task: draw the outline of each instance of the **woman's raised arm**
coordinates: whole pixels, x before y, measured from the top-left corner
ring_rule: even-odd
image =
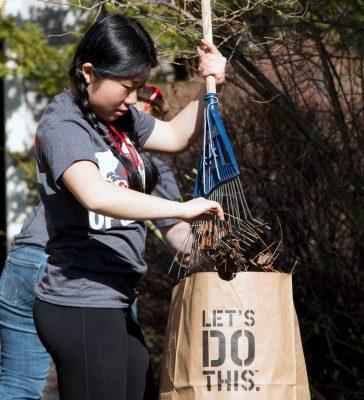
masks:
[[[177,153],[183,151],[194,143],[197,138],[201,135],[203,124],[203,115],[205,104],[203,97],[205,91],[201,91],[192,101],[169,122],[157,120],[152,133],[144,145],[142,149],[149,151],[172,153]],[[198,49],[199,59],[199,70],[202,77],[215,76],[217,87],[220,88],[225,79],[225,72],[226,58],[222,56],[218,49],[212,44],[205,40],[201,40],[201,44]]]

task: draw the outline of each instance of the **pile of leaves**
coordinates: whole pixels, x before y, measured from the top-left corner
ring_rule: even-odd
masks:
[[[280,267],[275,268],[274,263],[278,255],[279,244],[275,246],[274,251],[271,250],[275,243],[267,245],[260,235],[255,231],[256,240],[250,244],[244,240],[235,227],[231,225],[227,225],[224,234],[219,239],[216,247],[210,251],[214,270],[218,271],[220,276],[224,279],[232,279],[237,272],[247,271],[264,272],[283,272]],[[270,231],[266,228],[263,232],[263,235],[269,235]]]
[[[273,241],[271,230],[268,226],[263,224],[259,227],[248,224],[243,222],[237,226],[228,221],[218,228],[212,221],[194,227],[193,232],[196,243],[192,252],[191,261],[186,269],[186,276],[190,275],[199,271],[213,271],[218,272],[221,278],[227,280],[233,279],[236,273],[245,271],[264,272],[292,272],[292,267],[288,270],[277,261],[282,240],[281,238],[277,241]],[[250,235],[246,234],[250,231]]]

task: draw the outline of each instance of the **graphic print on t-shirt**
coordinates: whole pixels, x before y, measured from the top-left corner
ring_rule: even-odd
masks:
[[[103,179],[116,185],[123,187],[128,187],[127,174],[125,169],[123,166],[112,153],[110,150],[103,152],[96,152],[95,156],[97,160],[100,173],[102,175]],[[96,230],[109,229],[114,225],[116,221],[120,221],[121,226],[126,226],[136,221],[131,220],[119,220],[108,217],[98,214],[89,211],[89,223],[91,228]]]
[[[99,152],[95,153],[96,159],[97,159],[100,173],[105,180],[113,183],[116,185],[124,187],[128,187],[127,175],[125,169],[112,153],[110,150],[103,152]]]

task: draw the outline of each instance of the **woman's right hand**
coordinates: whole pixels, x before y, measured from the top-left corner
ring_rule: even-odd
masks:
[[[198,220],[212,220],[213,216],[217,216],[220,220],[224,220],[224,213],[221,205],[217,202],[200,197],[183,203],[180,203],[182,207],[182,214],[180,218],[184,221],[191,223]]]

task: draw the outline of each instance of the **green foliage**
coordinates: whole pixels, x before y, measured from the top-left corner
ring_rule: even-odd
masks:
[[[0,77],[14,77],[21,78],[24,85],[42,96],[51,97],[60,91],[65,85],[67,68],[73,47],[70,43],[61,47],[56,47],[49,44],[47,39],[44,34],[41,27],[28,21],[19,26],[13,17],[0,14],[0,39],[5,45],[0,57]]]
[[[14,17],[3,15],[0,11],[0,40],[4,45],[0,55],[0,78],[4,78],[9,79],[16,78],[20,79],[25,90],[29,89],[41,98],[51,98],[62,90],[66,82],[67,67],[72,49],[72,44],[68,44],[61,47],[50,46],[48,38],[43,33],[42,27],[33,23],[26,21],[20,24]],[[34,205],[39,201],[39,197],[36,178],[35,163],[33,155],[29,152],[11,152],[9,155],[14,166],[20,170],[29,190],[28,197],[28,203]]]

